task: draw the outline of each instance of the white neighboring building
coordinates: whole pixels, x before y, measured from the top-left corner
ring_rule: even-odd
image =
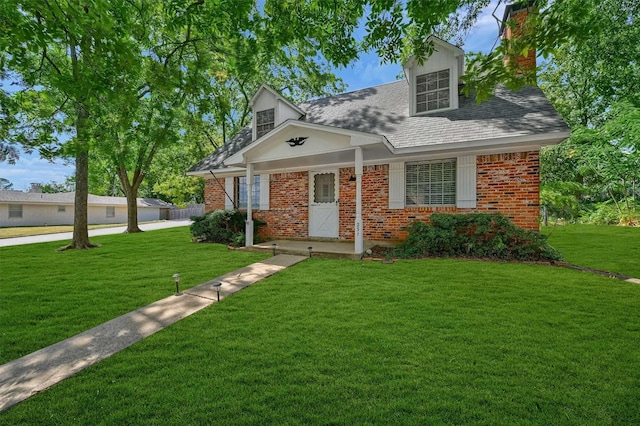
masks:
[[[45,193],[10,191],[0,191],[0,227],[62,225],[72,225],[74,218],[74,204],[75,192],[53,194]],[[125,197],[116,197],[100,196],[89,194],[88,199],[88,224],[118,224],[127,222],[127,205]],[[169,210],[174,205],[157,199],[138,198],[138,222],[169,219]]]

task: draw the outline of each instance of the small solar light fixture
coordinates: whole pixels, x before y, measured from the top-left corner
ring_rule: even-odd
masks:
[[[277,255],[276,254],[276,249],[277,245],[276,243],[272,243],[273,256]]]
[[[179,295],[179,288],[180,274],[177,273],[172,276],[175,282],[176,288],[176,295]]]
[[[309,258],[313,257],[312,256],[312,246],[309,246],[308,248],[309,254]]]
[[[220,299],[220,288],[222,284],[221,282],[215,282],[212,284],[217,293],[217,300],[219,303]]]

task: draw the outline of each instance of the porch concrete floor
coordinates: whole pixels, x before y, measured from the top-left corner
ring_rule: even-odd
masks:
[[[346,241],[332,240],[328,241],[316,240],[274,240],[256,244],[246,249],[248,250],[273,252],[273,244],[275,244],[276,254],[291,254],[309,256],[309,252],[308,247],[312,247],[312,256],[338,258],[360,259],[361,255],[355,253],[355,244],[351,241]],[[387,245],[383,243],[370,241],[364,241],[364,247],[366,250],[376,245]]]

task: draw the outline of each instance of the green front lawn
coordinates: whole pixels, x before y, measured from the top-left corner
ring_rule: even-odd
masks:
[[[640,278],[640,228],[602,225],[581,225],[550,226],[542,228],[542,232],[547,235],[549,244],[562,252],[564,259],[573,264],[586,267],[624,274]]]
[[[451,260],[401,261],[391,265],[372,262],[310,259],[193,315],[1,414],[0,424],[309,424],[640,424],[640,315],[640,286],[567,269],[545,266]],[[83,298],[83,292],[69,290],[70,299]],[[215,246],[195,246],[205,254]],[[158,285],[167,281],[164,273]],[[104,301],[96,299],[96,309]]]
[[[90,250],[57,252],[56,248],[63,246],[65,242],[55,242],[0,248],[0,364],[4,363],[79,333],[121,315],[171,295],[175,290],[172,274],[181,273],[181,288],[185,289],[265,258],[262,254],[232,251],[221,245],[192,243],[188,226],[135,234],[125,234],[95,237],[91,240],[100,243],[102,247]]]

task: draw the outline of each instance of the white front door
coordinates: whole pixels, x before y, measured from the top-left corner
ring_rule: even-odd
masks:
[[[338,171],[319,171],[309,173],[309,236],[314,237],[337,238],[339,227],[339,207],[338,203],[339,187]]]

